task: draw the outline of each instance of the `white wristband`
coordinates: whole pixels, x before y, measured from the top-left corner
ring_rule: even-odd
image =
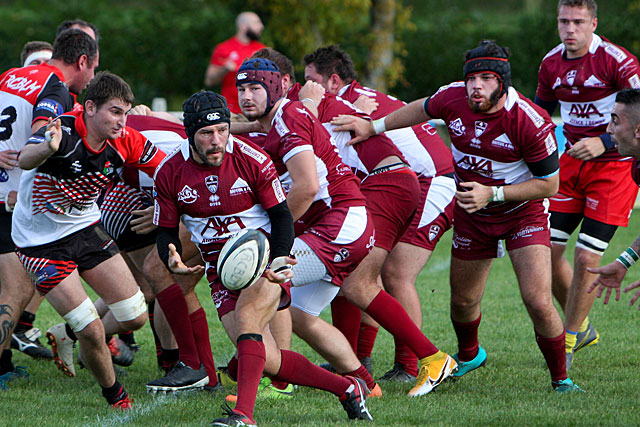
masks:
[[[386,117],[382,117],[382,118],[372,121],[373,129],[375,134],[378,134],[382,133],[386,131],[385,120]]]
[[[317,109],[318,105],[313,99],[306,97],[299,101],[303,102],[308,101],[312,103]]]
[[[13,212],[13,208],[11,208],[8,201],[9,197],[9,191],[5,196],[4,203],[6,212]]]
[[[494,186],[492,187],[493,193],[492,201],[497,202],[501,202],[505,201],[504,191],[504,187],[502,186]]]

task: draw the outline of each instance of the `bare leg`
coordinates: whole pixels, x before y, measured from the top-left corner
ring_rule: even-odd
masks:
[[[16,254],[12,252],[10,253],[0,254],[0,353],[5,349],[9,348],[11,341],[11,334],[17,323],[22,312],[34,293],[34,286],[24,269]]]

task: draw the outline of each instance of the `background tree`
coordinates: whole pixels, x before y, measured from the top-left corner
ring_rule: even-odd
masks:
[[[556,0],[529,0],[522,2],[505,2],[501,0],[296,0],[249,0],[244,2],[228,0],[192,0],[179,2],[172,0],[138,0],[134,2],[122,0],[48,0],[45,7],[40,0],[13,0],[0,3],[0,72],[18,65],[22,45],[31,40],[53,41],[55,29],[65,19],[81,18],[97,25],[102,33],[100,67],[119,74],[130,83],[139,102],[149,103],[153,97],[161,96],[169,99],[169,109],[177,110],[185,98],[202,87],[204,74],[214,45],[235,34],[234,17],[243,10],[254,10],[261,15],[265,24],[264,42],[288,55],[296,66],[298,78],[302,78],[302,57],[322,45],[338,43],[351,54],[361,81],[408,101],[433,93],[442,85],[462,77],[463,52],[477,44],[480,39],[493,39],[512,48],[513,85],[530,98],[535,94],[538,66],[545,53],[559,43],[556,28]],[[636,53],[640,55],[640,0],[600,0],[598,33]]]

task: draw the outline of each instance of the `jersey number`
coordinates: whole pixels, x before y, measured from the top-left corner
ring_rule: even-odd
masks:
[[[0,115],[0,141],[8,140],[12,135],[12,125],[16,120],[17,116],[16,109],[12,106],[8,106],[10,107],[5,108]]]

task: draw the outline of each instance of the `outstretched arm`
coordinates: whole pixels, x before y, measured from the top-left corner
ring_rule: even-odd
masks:
[[[422,98],[408,104],[384,117],[374,121],[370,121],[360,118],[348,115],[340,115],[331,120],[331,124],[336,126],[335,131],[353,131],[356,136],[348,143],[351,145],[364,140],[373,135],[381,133],[385,131],[407,127],[421,123],[430,119],[424,108],[424,104],[427,98]]]

